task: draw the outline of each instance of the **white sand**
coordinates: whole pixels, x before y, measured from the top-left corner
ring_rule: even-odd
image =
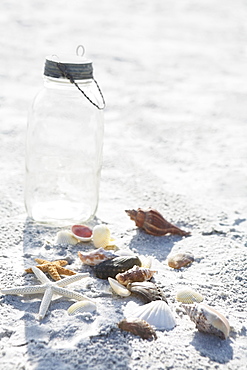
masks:
[[[35,257],[42,257],[48,260],[66,258],[75,271],[90,271],[90,278],[70,287],[95,299],[97,303],[97,314],[68,316],[67,309],[73,302],[63,298],[54,299],[46,316],[40,323],[37,318],[41,296],[0,296],[0,369],[26,369],[70,369],[245,369],[247,358],[246,321],[247,173],[246,169],[247,151],[247,103],[247,6],[243,1],[211,0],[197,2],[192,0],[116,1],[6,1],[0,3],[1,82],[0,99],[1,126],[0,131],[0,207],[1,287],[36,284],[35,276],[23,274],[24,268],[32,264]],[[112,295],[107,282],[96,278],[90,268],[82,266],[77,256],[77,250],[89,250],[93,245],[63,248],[47,243],[54,240],[57,230],[34,225],[26,219],[23,200],[24,150],[27,110],[33,97],[42,85],[43,64],[46,55],[60,52],[73,53],[77,45],[82,43],[86,48],[87,56],[93,60],[96,78],[99,82],[106,98],[104,156],[99,207],[96,221],[107,223],[122,248],[131,248],[134,252],[153,257],[153,267],[158,270],[154,280],[164,291],[177,320],[177,325],[173,331],[157,331],[158,339],[152,342],[146,341],[118,329],[117,324],[123,317],[123,307],[134,297],[122,298]],[[207,302],[227,317],[232,328],[229,339],[223,341],[214,336],[200,333],[186,315],[178,315],[175,294],[177,289],[188,284],[202,294]],[[153,237],[137,230],[123,210],[148,206],[156,207],[167,220],[192,233],[190,237],[184,238],[172,236]],[[177,271],[168,268],[166,260],[168,253],[189,249],[197,258],[190,267]]]

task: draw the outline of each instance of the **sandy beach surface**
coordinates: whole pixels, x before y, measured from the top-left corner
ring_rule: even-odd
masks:
[[[68,316],[67,309],[75,301],[59,296],[54,298],[44,319],[39,322],[38,315],[42,295],[0,295],[0,369],[7,370],[139,369],[229,369],[233,370],[246,369],[247,357],[247,146],[247,3],[242,0],[203,0],[103,1],[99,2],[86,0],[60,1],[2,0],[0,6],[0,83],[0,267],[0,288],[38,284],[35,276],[23,271],[34,264],[34,257],[48,260],[65,259],[69,262],[67,267],[77,272],[89,272],[90,276],[71,285],[70,288],[86,295],[96,302],[97,312]],[[144,304],[134,295],[124,298],[113,293],[107,281],[96,277],[92,268],[81,263],[77,255],[78,251],[89,251],[95,249],[92,243],[62,246],[55,244],[55,235],[61,229],[37,225],[27,218],[23,200],[25,160],[25,143],[27,112],[33,98],[42,86],[43,65],[46,55],[64,53],[74,54],[79,43],[85,46],[87,56],[93,60],[95,76],[103,91],[106,100],[104,150],[99,206],[96,217],[88,226],[103,223],[108,226],[120,249],[129,249],[136,254],[152,258],[152,268],[157,271],[153,280],[164,292],[177,323],[173,331],[157,330],[157,340],[149,341],[119,329],[117,323],[124,318],[124,309],[129,302]],[[230,324],[230,336],[225,341],[213,335],[199,332],[175,298],[177,290],[188,286],[202,294],[205,302],[225,316]],[[156,237],[139,230],[126,214],[125,209],[156,208],[170,222],[192,234],[188,237],[170,235]],[[190,266],[175,270],[167,265],[167,255],[188,250],[196,257]]]

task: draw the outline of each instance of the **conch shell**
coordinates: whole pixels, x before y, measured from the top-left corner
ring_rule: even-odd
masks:
[[[89,265],[90,266],[94,266],[106,260],[115,258],[116,256],[112,251],[108,251],[103,248],[98,248],[98,249],[88,252],[84,252],[78,251],[78,256],[83,264]]]
[[[126,286],[130,283],[135,282],[141,282],[145,281],[150,280],[157,271],[153,271],[148,268],[140,267],[135,265],[133,268],[126,271],[122,273],[118,273],[116,276],[116,280],[121,284]]]
[[[126,210],[125,212],[127,213],[131,220],[135,221],[136,226],[143,229],[147,233],[156,236],[161,236],[169,234],[184,236],[190,235],[190,233],[182,230],[168,222],[164,218],[157,210],[153,209],[144,210],[140,208],[136,210]]]

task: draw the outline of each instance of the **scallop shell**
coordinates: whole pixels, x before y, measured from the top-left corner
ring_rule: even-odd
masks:
[[[114,248],[114,242],[112,238],[111,237],[111,233],[109,228],[104,224],[99,224],[101,225],[96,225],[93,229],[93,242],[95,247],[98,248],[106,248],[110,246],[113,246]]]
[[[92,230],[88,227],[84,225],[74,225],[71,227],[71,231],[75,238],[76,238],[81,241],[85,242],[89,242],[92,238]]]
[[[124,319],[118,323],[118,327],[122,330],[127,331],[135,335],[139,336],[143,339],[157,339],[157,335],[155,331],[149,323],[143,320],[138,319],[130,320]]]
[[[191,320],[196,324],[196,328],[201,332],[203,332],[215,335],[222,339],[227,339],[229,335],[230,331],[230,326],[228,320],[220,313],[211,307],[205,304],[201,303],[196,303],[193,305],[182,305]]]
[[[165,295],[163,291],[157,286],[152,282],[144,281],[146,282],[134,282],[130,284],[128,284],[127,288],[133,293],[137,295],[139,297],[146,303],[157,300],[162,300],[167,303],[168,303]]]
[[[127,318],[138,318],[146,321],[157,329],[160,330],[171,330],[176,326],[176,322],[173,314],[170,308],[167,303],[161,300],[156,300],[138,307],[135,309],[131,309],[131,311]],[[128,304],[126,308],[127,311]]]
[[[112,258],[114,259],[104,261],[94,267],[94,270],[97,277],[102,279],[106,279],[109,277],[115,278],[115,276],[119,273],[123,272],[131,268],[135,265],[141,266],[141,262],[139,258],[136,256],[119,256],[119,257]]]
[[[177,301],[187,304],[192,304],[196,302],[199,303],[203,301],[204,297],[199,293],[189,288],[184,288],[177,291],[176,298]]]
[[[102,248],[97,248],[99,249],[95,250],[85,253],[80,251],[78,251],[78,255],[82,263],[90,266],[94,266],[106,260],[116,257],[116,255],[111,251],[106,251],[106,250]]]
[[[186,253],[180,253],[172,255],[169,255],[167,259],[167,262],[169,266],[175,269],[179,269],[190,264],[194,261],[194,255],[188,252]]]
[[[62,231],[57,232],[55,239],[55,244],[68,245],[68,244],[73,245],[75,245],[79,243],[78,239],[74,237],[72,233],[68,231],[64,230],[60,230]]]
[[[87,312],[92,312],[96,311],[96,304],[91,301],[83,300],[85,301],[79,301],[73,304],[69,307],[67,311],[69,315],[73,315],[78,313]]]
[[[110,277],[108,277],[108,280],[111,287],[115,293],[123,297],[126,297],[130,295],[131,293],[126,287],[121,284],[116,280]]]
[[[129,283],[136,282],[142,282],[148,280],[150,280],[157,271],[153,271],[148,268],[140,267],[135,265],[133,268],[126,271],[122,273],[117,274],[116,276],[116,280],[120,283],[127,286]]]

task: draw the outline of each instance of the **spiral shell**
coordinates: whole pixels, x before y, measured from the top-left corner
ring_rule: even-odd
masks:
[[[215,335],[222,339],[227,339],[229,335],[230,331],[230,326],[228,320],[220,313],[211,307],[205,304],[201,303],[196,303],[193,305],[182,305],[191,320],[196,324],[196,328],[201,332],[203,332]]]
[[[119,256],[119,257],[112,258],[114,259],[104,261],[94,267],[94,270],[97,277],[102,279],[106,279],[109,277],[115,278],[118,273],[121,273],[131,268],[135,265],[141,266],[141,262],[139,258],[136,256]]]
[[[168,303],[165,295],[163,291],[157,286],[152,282],[146,281],[144,282],[134,282],[128,285],[127,287],[131,292],[132,293],[136,295],[140,298],[146,303],[157,300],[162,300]]]
[[[114,247],[114,243],[112,237],[111,239],[111,234],[110,230],[107,225],[103,224],[99,224],[101,225],[96,225],[93,229],[93,234],[92,234],[94,246],[97,248],[106,248],[112,246]]]
[[[96,311],[96,304],[91,301],[83,300],[85,301],[79,301],[73,304],[69,307],[67,311],[69,315],[73,315],[78,313],[87,312],[92,312]]]
[[[182,236],[186,236],[190,234],[190,233],[182,230],[174,225],[170,223],[166,220],[164,218],[157,210],[153,209],[149,209],[145,210],[139,208],[136,210],[127,210],[125,211],[131,220],[135,221],[136,226],[143,229],[147,233],[156,236],[162,236],[168,234],[178,235]]]
[[[120,283],[124,285],[128,285],[129,283],[136,282],[140,282],[148,280],[152,278],[153,276],[157,271],[153,271],[148,268],[140,267],[135,265],[133,268],[126,271],[122,273],[117,274],[116,276],[116,280]]]
[[[155,331],[150,324],[143,320],[138,319],[130,320],[124,319],[118,323],[118,327],[122,330],[127,331],[135,335],[139,336],[143,339],[157,339],[157,335]]]
[[[196,302],[199,303],[203,301],[204,297],[199,293],[191,289],[186,287],[187,288],[179,289],[181,290],[177,291],[176,298],[177,301],[187,304],[192,304]]]
[[[167,262],[169,267],[171,267],[175,269],[179,269],[182,267],[184,267],[190,264],[194,261],[194,255],[188,252],[185,253],[181,252],[183,253],[178,253],[173,255],[169,255],[167,258]]]
[[[112,251],[108,251],[102,248],[97,248],[99,249],[91,251],[87,253],[86,253],[79,251],[78,250],[78,255],[82,263],[90,266],[94,266],[106,260],[116,257],[116,256]]]

